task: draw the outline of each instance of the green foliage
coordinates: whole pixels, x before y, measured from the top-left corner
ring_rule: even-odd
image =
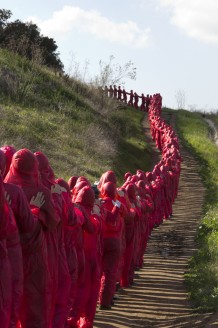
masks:
[[[55,40],[51,38],[41,35],[39,29],[37,25],[30,22],[25,23],[18,20],[11,22],[6,22],[12,15],[11,11],[3,9],[0,12],[0,44],[1,48],[5,48],[28,59],[47,66],[53,68],[58,71],[63,71],[63,65],[59,57],[59,53],[57,51],[57,46]]]
[[[198,235],[196,241],[198,245],[198,250],[190,262],[189,268],[186,274],[186,283],[190,292],[190,297],[195,307],[202,310],[217,309],[218,305],[218,165],[218,149],[210,137],[209,127],[200,113],[193,113],[181,110],[177,112],[177,126],[180,136],[185,144],[201,163],[200,173],[207,190],[204,204],[205,214],[199,227]]]
[[[2,9],[0,9],[0,30],[6,25],[9,18],[11,17],[12,13],[10,10]]]

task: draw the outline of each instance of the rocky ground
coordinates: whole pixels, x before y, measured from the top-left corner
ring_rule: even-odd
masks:
[[[94,328],[146,328],[150,327],[163,328],[173,328],[178,327],[189,328],[196,327],[201,328],[218,327],[218,318],[211,313],[197,314],[192,309],[184,283],[184,272],[186,271],[188,262],[196,248],[194,241],[202,213],[202,206],[204,198],[204,188],[200,177],[198,173],[199,169],[199,165],[188,151],[181,146],[181,152],[183,160],[178,197],[173,207],[173,215],[172,219],[167,220],[158,228],[153,231],[144,258],[144,267],[136,274],[134,287],[120,290],[117,294],[117,299],[111,311],[101,311],[97,310]],[[144,126],[145,136],[148,142],[151,142],[150,134],[147,117],[144,122]],[[152,142],[154,163],[158,161],[158,153]],[[172,117],[167,118],[173,122]]]

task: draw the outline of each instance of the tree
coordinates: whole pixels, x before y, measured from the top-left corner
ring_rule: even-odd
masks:
[[[4,9],[0,9],[0,29],[1,29],[7,24],[7,20],[10,19],[11,15],[12,17],[12,12],[9,10]]]
[[[7,20],[11,17],[12,13],[8,10],[2,9],[0,12],[0,46],[14,52],[31,60],[38,59],[40,54],[40,63],[59,71],[63,71],[63,65],[59,57],[59,53],[57,51],[57,46],[55,41],[51,38],[41,35],[39,29],[37,25],[30,22],[25,23],[18,20],[8,23]]]
[[[95,77],[94,81],[95,85],[99,87],[103,87],[107,85],[111,85],[118,84],[123,85],[125,84],[124,80],[127,78],[134,80],[136,79],[136,68],[131,60],[122,65],[113,62],[115,58],[112,54],[109,58],[109,62],[107,63],[101,60],[99,62],[99,70],[100,70],[99,74]]]
[[[185,94],[184,90],[179,89],[175,92],[175,96],[177,103],[177,108],[180,109],[185,109]]]

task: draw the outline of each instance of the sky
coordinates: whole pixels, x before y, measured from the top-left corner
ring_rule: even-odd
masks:
[[[77,69],[83,78],[88,80],[99,74],[99,60],[108,63],[110,56],[114,56],[113,64],[123,65],[131,60],[136,68],[136,80],[125,79],[125,91],[132,89],[138,93],[150,94],[161,93],[163,100],[163,105],[175,109],[182,103],[184,108],[191,110],[199,110],[207,112],[218,110],[218,0],[112,0],[108,1],[98,0],[39,0],[35,1],[27,0],[0,0],[1,8],[11,10],[13,15],[11,20],[19,19],[24,22],[31,21],[36,23],[43,35],[53,38],[56,42],[66,73],[75,74]]]

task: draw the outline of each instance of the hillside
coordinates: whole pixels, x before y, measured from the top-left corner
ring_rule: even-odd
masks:
[[[123,180],[124,173],[128,171],[134,172],[138,169],[148,170],[156,163],[151,141],[145,138],[143,125],[145,122],[143,113],[129,108],[118,102],[108,98],[100,90],[71,79],[66,76],[58,76],[53,72],[18,56],[12,55],[6,51],[0,50],[0,106],[1,124],[0,135],[1,145],[12,144],[18,149],[23,148],[28,148],[32,151],[42,150],[48,157],[57,177],[62,177],[66,179],[73,175],[85,175],[92,182],[99,178],[104,171],[111,169],[115,171],[120,185]],[[170,252],[178,259],[177,249],[184,247],[182,256],[187,253],[183,268],[178,279],[182,284],[181,294],[185,293],[183,283],[184,274],[189,256],[194,254],[189,251],[199,247],[186,272],[186,285],[191,296],[193,307],[206,311],[212,311],[216,309],[218,304],[217,271],[217,259],[218,249],[217,236],[218,172],[217,165],[218,153],[217,148],[211,139],[209,127],[200,113],[191,113],[183,110],[175,111],[163,109],[165,119],[176,126],[184,152],[182,196],[177,203],[175,209],[177,219],[168,222],[150,244],[150,250],[147,254],[147,264],[145,271],[149,264],[151,254],[154,261],[154,271],[159,269],[159,253],[163,243],[170,242]],[[198,231],[197,244],[180,243],[179,234],[184,235],[189,230],[193,232],[191,237],[192,243]],[[166,271],[166,253],[161,253],[163,260],[162,273]],[[165,315],[165,303],[160,314],[158,326]],[[190,307],[185,298],[185,306],[184,311],[189,313]],[[217,124],[217,115],[207,116]],[[205,193],[205,198],[200,185],[195,182],[204,183]],[[151,320],[156,320],[154,315],[153,319],[147,317],[145,321],[154,324]],[[181,229],[173,239],[171,232]],[[179,316],[179,311],[174,313],[176,323]],[[192,230],[192,218],[196,220]],[[155,281],[150,288],[155,290]],[[171,295],[173,303],[175,290]],[[187,226],[183,225],[183,220],[187,221]],[[207,322],[208,317],[201,318]],[[186,148],[190,154],[186,155]],[[167,253],[169,247],[166,243]],[[191,327],[189,321],[187,327]]]
[[[64,76],[57,76],[51,71],[25,59],[10,53],[4,50],[0,50],[0,95],[1,129],[0,136],[1,144],[13,144],[17,149],[28,148],[32,151],[42,150],[47,155],[56,174],[66,179],[73,175],[85,175],[92,181],[96,180],[105,170],[112,169],[117,173],[118,178],[121,182],[125,171],[135,171],[135,169],[148,169],[150,164],[149,147],[144,140],[141,123],[143,116],[142,112],[134,111],[105,97],[101,91]]]

